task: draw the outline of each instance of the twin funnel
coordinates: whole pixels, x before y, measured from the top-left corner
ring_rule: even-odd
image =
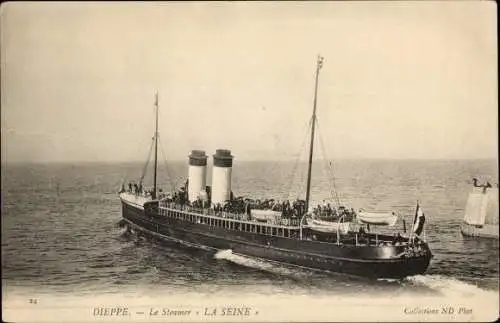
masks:
[[[188,198],[190,202],[194,202],[198,199],[203,197],[206,187],[206,175],[207,157],[204,151],[198,150],[193,150],[189,156],[188,179]]]
[[[217,149],[213,157],[212,179],[211,194],[211,204],[214,205],[218,204],[223,205],[231,198],[231,178],[233,157],[230,150],[222,149]],[[188,183],[188,198],[191,203],[199,199],[206,200],[206,179],[207,157],[204,151],[198,150],[193,150],[189,156]]]

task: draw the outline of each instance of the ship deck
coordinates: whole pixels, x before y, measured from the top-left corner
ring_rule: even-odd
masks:
[[[366,232],[360,233],[356,231],[349,231],[348,233],[334,232],[322,232],[311,229],[309,226],[301,224],[302,219],[296,218],[277,218],[272,221],[267,222],[259,221],[246,214],[237,214],[229,212],[217,211],[211,208],[207,208],[201,209],[162,200],[153,200],[150,198],[129,193],[122,193],[120,196],[123,202],[133,207],[140,207],[143,211],[146,204],[156,204],[154,213],[163,218],[169,218],[184,222],[205,225],[209,227],[220,228],[231,231],[250,233],[266,236],[287,238],[297,240],[303,240],[314,241],[320,243],[373,247],[392,246],[406,246],[412,243],[411,238],[399,236],[398,237],[370,232]]]

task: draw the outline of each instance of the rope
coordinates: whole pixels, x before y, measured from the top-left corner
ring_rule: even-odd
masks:
[[[122,177],[121,180],[121,186],[124,186],[126,181],[129,180],[130,170],[128,167],[126,167]],[[133,155],[135,156],[139,154],[139,148],[143,146],[139,145],[138,145],[136,149],[136,153]]]
[[[174,183],[173,178],[172,178],[170,169],[168,166],[167,162],[166,155],[163,150],[163,146],[161,142],[161,136],[158,137],[158,138],[160,142],[160,146],[161,152],[163,158],[166,171],[168,180],[169,181],[172,192],[175,192],[176,190],[176,183]]]
[[[154,142],[154,138],[153,136],[150,148],[148,153],[148,157],[146,161],[145,166],[143,168],[139,182],[140,183],[142,183],[144,179],[149,162],[151,158],[151,155]]]
[[[302,152],[304,151],[308,132],[308,128],[310,127],[312,122],[312,118],[311,118],[304,128],[306,130],[306,134],[304,138],[300,147],[299,153],[295,161],[294,165],[292,169],[290,180],[288,187],[288,192],[286,198],[288,201],[290,198],[291,193],[291,189],[292,187],[294,182],[295,176]]]
[[[301,167],[299,174],[299,185],[297,195],[297,197],[304,196],[305,196],[306,185],[306,181],[305,181],[307,169],[307,164],[305,163],[303,167]]]
[[[335,184],[334,176],[333,167],[330,160],[329,159],[326,154],[326,150],[324,144],[323,138],[320,131],[318,118],[316,121],[318,128],[318,134],[320,138],[320,143],[323,155],[325,156],[324,163],[325,170],[327,171],[328,182],[330,187],[330,193],[337,204],[337,207],[341,205],[339,196],[338,196]],[[329,165],[330,167],[327,166]],[[332,189],[333,186],[333,191]]]

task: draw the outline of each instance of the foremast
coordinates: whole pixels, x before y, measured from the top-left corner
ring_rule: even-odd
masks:
[[[154,166],[153,188],[152,195],[152,200],[156,199],[157,193],[157,168],[158,138],[158,92],[156,92],[155,95],[155,105],[156,109],[155,114],[156,112],[155,123],[155,132],[154,137],[155,141]]]
[[[323,65],[324,58],[318,54],[317,63],[315,81],[315,88],[313,106],[313,112],[312,117],[310,145],[308,164],[307,184],[306,193],[306,198],[305,207],[306,213],[309,208],[310,196],[311,182],[312,166],[312,162],[314,147],[314,140],[315,130],[316,116],[317,96],[318,86],[319,72]]]

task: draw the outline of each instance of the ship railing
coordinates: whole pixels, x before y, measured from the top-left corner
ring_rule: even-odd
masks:
[[[199,208],[187,205],[182,205],[178,203],[173,202],[161,201],[160,207],[164,207],[172,209],[205,215],[214,216],[226,219],[232,219],[242,221],[252,222],[259,223],[264,225],[269,224],[277,226],[298,226],[300,222],[300,218],[282,218],[277,216],[273,218],[269,219],[265,222],[261,222],[255,219],[251,216],[244,213],[236,213],[224,211],[216,211],[212,208]]]
[[[403,246],[410,245],[412,241],[407,241],[396,239],[394,237],[384,236],[379,236],[377,233],[373,238],[373,235],[362,234],[356,233],[355,235],[354,244],[358,246],[360,245],[379,246]]]
[[[211,208],[199,208],[187,205],[183,205],[173,202],[162,202],[159,207],[165,207],[178,210],[205,215],[215,216],[223,218],[234,219],[240,220],[247,221],[249,220],[249,216],[243,213],[235,213],[223,211],[216,211]]]

